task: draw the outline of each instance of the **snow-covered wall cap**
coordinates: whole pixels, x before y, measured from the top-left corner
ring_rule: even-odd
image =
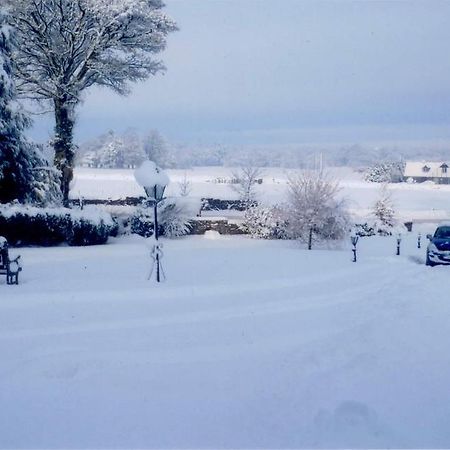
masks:
[[[156,185],[161,186],[166,186],[169,184],[170,180],[167,174],[152,161],[147,161],[143,162],[139,168],[135,170],[134,174],[136,180],[138,184],[144,188],[151,188]]]

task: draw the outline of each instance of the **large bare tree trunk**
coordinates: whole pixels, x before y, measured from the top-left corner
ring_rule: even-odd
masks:
[[[73,109],[74,111],[74,105],[68,102],[65,98],[60,99],[55,99],[54,103],[55,109],[55,138],[54,143],[55,157],[54,161],[55,165],[61,172],[61,190],[63,197],[63,206],[69,207],[69,197],[70,183],[73,178],[73,174],[75,150],[73,142],[74,118]]]

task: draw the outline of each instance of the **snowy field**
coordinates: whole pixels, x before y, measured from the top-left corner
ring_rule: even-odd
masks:
[[[153,448],[422,447],[450,447],[450,383],[449,268],[424,266],[424,248],[417,250],[415,233],[404,237],[401,257],[395,256],[394,238],[362,238],[358,263],[351,263],[350,248],[306,251],[287,241],[259,241],[241,237],[210,239],[198,236],[165,242],[164,266],[169,280],[158,287],[145,279],[149,260],[146,240],[136,236],[112,240],[107,246],[80,248],[20,248],[24,265],[20,286],[7,286],[0,278],[0,448]]]
[[[418,184],[399,183],[390,185],[393,200],[398,214],[398,218],[404,221],[427,221],[431,222],[450,219],[450,185]],[[144,195],[143,191],[137,184],[132,170],[97,169],[77,168],[75,172],[75,179],[71,196],[76,199],[81,195],[87,198],[105,199],[109,198],[116,199],[134,196]],[[237,199],[237,195],[228,184],[217,183],[213,181],[222,178],[230,178],[232,173],[237,169],[218,167],[201,167],[188,170],[168,170],[171,182],[167,190],[167,196],[179,196],[179,183],[186,177],[192,184],[191,196],[198,197],[211,197],[225,199]],[[380,195],[380,184],[364,182],[361,174],[355,172],[348,168],[330,168],[328,172],[335,179],[339,181],[342,188],[340,195],[348,201],[348,207],[355,218],[362,220],[370,216],[371,208]],[[257,187],[258,200],[262,203],[270,204],[285,200],[288,174],[285,169],[269,168],[262,171],[263,184]]]

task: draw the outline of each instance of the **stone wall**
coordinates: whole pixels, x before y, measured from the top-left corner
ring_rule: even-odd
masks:
[[[204,235],[205,231],[212,230],[216,231],[223,235],[238,235],[247,234],[235,223],[231,223],[225,219],[221,219],[219,220],[196,220],[192,221],[192,226],[191,230],[189,234],[194,235]]]

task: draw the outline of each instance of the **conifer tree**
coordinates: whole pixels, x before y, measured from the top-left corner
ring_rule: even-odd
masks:
[[[22,202],[28,201],[46,203],[53,194],[53,201],[55,193],[54,188],[57,183],[57,175],[48,164],[45,158],[36,146],[24,138],[23,133],[30,123],[28,117],[20,111],[20,108],[16,101],[16,90],[14,80],[14,68],[11,57],[11,53],[14,45],[14,32],[7,24],[7,11],[4,7],[0,12],[0,203],[6,203],[15,200]]]
[[[373,207],[373,214],[376,219],[375,229],[379,235],[391,235],[393,229],[396,224],[395,216],[395,212],[391,195],[386,185],[383,186],[380,192],[380,197],[375,203]]]

